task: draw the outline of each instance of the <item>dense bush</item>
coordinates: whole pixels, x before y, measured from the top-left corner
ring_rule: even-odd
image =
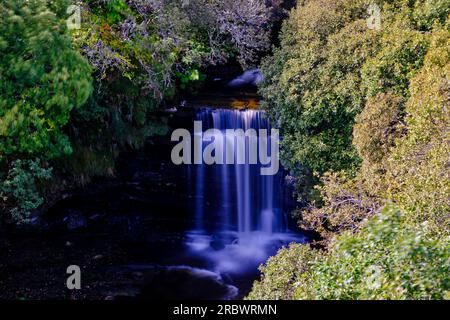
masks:
[[[378,212],[383,203],[376,192],[380,187],[379,185],[367,180],[361,173],[357,178],[352,178],[342,171],[335,173],[327,173],[320,179],[324,184],[315,186],[321,196],[320,202],[313,202],[306,207],[301,209],[299,213],[299,225],[305,229],[318,231],[326,241],[337,233],[344,231],[350,231],[354,232],[358,231],[361,222],[368,217],[372,216]],[[373,188],[366,188],[369,184]]]
[[[39,184],[52,178],[52,172],[51,168],[42,168],[39,159],[34,160],[16,160],[12,163],[9,171],[5,177],[0,177],[2,180],[0,186],[0,198],[4,204],[10,206],[10,218],[16,223],[26,223],[29,217],[29,213],[43,204],[44,199],[38,189]]]
[[[0,169],[0,189],[1,195],[0,210],[7,212],[15,221],[22,222],[26,219],[28,213],[42,204],[43,200],[37,185],[40,180],[50,178],[51,170],[47,169],[49,160],[68,155],[72,152],[72,146],[64,129],[70,120],[71,112],[82,105],[88,98],[92,90],[91,83],[91,69],[88,63],[73,47],[65,23],[68,2],[64,0],[51,1],[35,0],[7,0],[0,3]]]
[[[406,223],[399,210],[388,204],[382,212],[366,223],[357,235],[346,233],[336,238],[327,253],[322,254],[306,246],[294,244],[287,249],[283,249],[260,268],[263,274],[261,281],[255,283],[249,299],[437,299],[450,298],[450,243],[448,237],[431,241],[426,226],[412,227]]]
[[[450,1],[380,1],[383,27],[378,32],[364,28],[360,9],[368,6],[362,2],[309,0],[299,4],[284,27],[282,45],[264,65],[266,79],[261,89],[268,112],[286,135],[283,145],[286,165],[296,173],[300,191],[308,190],[307,184],[313,184],[315,192],[299,192],[300,199],[310,199],[308,207],[296,211],[302,227],[319,231],[324,238],[322,252],[298,244],[283,250],[264,267],[262,281],[256,282],[250,298],[291,299],[449,299],[450,267],[448,238],[450,230],[450,160],[448,153],[450,146],[450,78],[450,23]],[[346,141],[337,148],[331,146],[337,141]],[[321,15],[313,16],[311,8],[316,8]],[[381,208],[392,201],[395,205],[388,205],[381,214]],[[325,132],[333,132],[328,142]],[[307,178],[315,172],[316,179]],[[298,43],[298,36],[305,43]],[[283,270],[279,275],[274,270]],[[343,154],[351,156],[345,160]]]
[[[374,104],[376,99],[384,99],[387,104],[387,94],[397,105],[398,109],[395,115],[390,111],[393,122],[401,122],[404,115],[402,99],[408,99],[409,81],[421,67],[430,41],[430,36],[417,27],[417,20],[419,16],[431,23],[441,23],[448,9],[444,4],[427,1],[379,1],[382,11],[382,30],[370,30],[367,26],[367,1],[340,1],[313,0],[299,4],[283,27],[280,47],[275,49],[274,55],[264,61],[262,68],[266,78],[261,87],[260,91],[264,98],[264,107],[283,133],[282,158],[287,167],[296,171],[299,176],[342,170],[353,174],[362,161],[355,149],[352,135],[356,117],[368,103]],[[385,137],[389,144],[395,137]],[[312,179],[305,178],[303,183]]]
[[[264,106],[281,130],[283,135],[282,151],[285,164],[290,168],[302,172],[311,173],[316,171],[322,173],[328,170],[352,169],[360,163],[356,152],[351,145],[351,135],[354,116],[363,109],[364,101],[359,89],[361,85],[360,66],[378,50],[377,41],[379,35],[375,32],[367,32],[363,2],[339,1],[309,1],[293,10],[283,29],[281,47],[263,63],[262,69],[266,77],[260,91],[264,98]]]
[[[81,106],[87,99],[91,92],[90,68],[86,60],[72,48],[71,40],[63,23],[68,2],[62,0],[54,1],[22,1],[3,1],[0,5],[0,81],[0,161],[5,161],[7,157],[13,154],[28,156],[41,156],[47,159],[70,153],[71,149],[67,136],[61,129],[68,123],[72,109]]]
[[[373,215],[374,203],[383,204],[385,199],[394,200],[405,213],[411,223],[420,223],[426,221],[432,225],[436,233],[448,234],[450,205],[448,200],[449,186],[448,179],[443,178],[449,175],[448,158],[449,124],[448,103],[448,41],[449,33],[446,27],[437,25],[433,32],[426,35],[413,36],[419,38],[419,48],[427,48],[424,54],[414,44],[414,49],[408,49],[406,34],[402,38],[402,47],[396,41],[391,46],[392,33],[387,36],[387,42],[382,42],[383,48],[377,56],[367,62],[362,68],[362,72],[372,69],[368,74],[379,74],[375,77],[365,77],[368,95],[364,110],[357,116],[353,131],[353,143],[356,147],[363,162],[359,171],[353,179],[344,179],[342,184],[332,180],[323,179],[324,185],[320,189],[326,206],[320,204],[304,213],[304,220],[309,221],[322,221],[331,226],[344,225],[355,230],[362,217]],[[342,193],[347,193],[347,206],[335,206],[342,203]],[[400,50],[399,60],[390,54],[386,57],[386,53]],[[339,220],[334,217],[347,217],[351,218]],[[380,67],[380,60],[384,66]]]
[[[406,113],[405,122],[407,134],[397,141],[396,147],[392,151],[386,162],[385,191],[382,195],[393,199],[405,212],[410,223],[428,223],[433,230],[441,236],[448,236],[450,232],[450,184],[449,180],[450,172],[450,160],[449,156],[450,144],[450,87],[449,83],[450,67],[450,33],[447,25],[446,29],[437,29],[431,36],[431,47],[426,56],[423,68],[411,79],[410,96],[405,109]]]
[[[425,212],[434,206],[430,202],[439,203],[437,210],[442,213],[448,211],[448,202],[431,189],[431,185],[446,193],[445,179],[446,165],[445,157],[439,149],[429,154],[436,157],[420,164],[412,165],[407,155],[399,158],[398,152],[402,148],[414,153],[413,148],[406,143],[413,135],[434,136],[444,150],[448,114],[442,114],[440,123],[435,126],[430,123],[421,127],[418,134],[410,126],[421,119],[411,113],[410,106],[419,94],[425,97],[425,93],[420,92],[437,80],[441,71],[445,74],[446,56],[445,50],[448,27],[444,18],[448,13],[448,6],[441,2],[411,1],[382,1],[382,30],[372,30],[367,27],[367,3],[363,1],[310,1],[299,4],[283,27],[281,46],[262,64],[266,78],[261,88],[265,108],[283,133],[282,154],[284,162],[297,176],[299,198],[310,201],[311,205],[300,214],[306,227],[318,228],[327,234],[347,228],[357,230],[359,221],[371,215],[383,205],[385,199],[399,199],[400,193],[412,186],[399,185],[394,181],[405,179],[409,175],[401,167],[417,176],[410,181],[418,182],[421,175],[428,172],[428,187],[410,203],[424,199],[420,210]],[[427,96],[434,100],[428,102],[429,107],[445,113],[447,101],[437,97],[445,97],[445,75],[441,84],[429,89]],[[429,77],[437,73],[431,70],[433,62],[437,64],[438,74],[419,87],[413,83],[425,76]],[[433,50],[438,50],[439,63],[428,58]],[[340,178],[328,179],[336,174],[325,174],[329,171],[339,172]],[[404,208],[407,213],[413,207]],[[435,195],[437,201],[430,201]],[[311,187],[319,182],[319,187]]]
[[[395,139],[398,138],[401,132],[399,125],[402,118],[403,108],[404,103],[402,98],[391,93],[379,93],[374,97],[370,97],[367,101],[366,105],[362,112],[356,117],[356,121],[353,132],[353,142],[357,149],[360,156],[364,162],[363,166],[377,166],[382,165],[391,148],[395,145]]]

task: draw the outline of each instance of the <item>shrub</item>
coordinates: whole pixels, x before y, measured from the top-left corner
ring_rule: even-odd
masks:
[[[362,222],[376,214],[380,209],[382,201],[377,195],[375,190],[366,189],[367,181],[363,180],[361,175],[356,178],[349,177],[344,171],[337,173],[327,173],[321,178],[322,184],[315,187],[320,193],[321,197],[321,201],[311,203],[305,208],[299,210],[300,219],[299,223],[302,228],[319,232],[323,238],[322,244],[327,244],[334,235],[346,231],[354,233],[358,231]]]
[[[448,147],[448,79],[447,74],[448,44],[448,22],[443,18],[448,10],[442,2],[416,1],[382,1],[382,29],[378,32],[367,28],[364,15],[368,6],[365,2],[330,1],[301,2],[284,25],[281,45],[262,67],[266,77],[260,90],[265,99],[264,106],[283,134],[282,157],[284,164],[295,172],[299,197],[312,203],[306,210],[300,211],[303,226],[319,229],[326,236],[345,230],[358,230],[358,223],[371,215],[389,199],[395,201],[413,221],[421,222],[428,221],[443,231],[448,229],[449,202],[444,195],[448,192],[448,167],[445,151]],[[426,33],[417,26],[419,15],[431,26]],[[320,185],[315,191],[311,191],[313,185]]]
[[[1,219],[11,217],[17,223],[27,222],[28,213],[43,204],[40,183],[51,178],[51,170],[47,168],[49,161],[71,154],[73,148],[65,129],[71,118],[72,111],[80,107],[88,98],[91,93],[91,69],[88,63],[72,46],[71,39],[66,27],[66,10],[69,2],[64,0],[51,1],[41,0],[8,0],[0,2],[0,167],[2,171],[0,175],[1,211],[6,213]],[[40,166],[45,163],[45,167]]]
[[[400,131],[398,127],[403,116],[402,112],[404,103],[402,98],[389,93],[381,93],[373,97],[368,99],[364,109],[356,118],[356,123],[353,130],[353,142],[357,149],[366,166],[375,166],[382,167],[383,163],[391,148],[395,145],[395,141],[400,135]]]
[[[412,227],[405,223],[403,216],[395,206],[387,205],[382,212],[367,222],[358,234],[346,233],[336,238],[326,254],[320,255],[312,249],[297,244],[280,251],[279,255],[270,259],[262,269],[263,273],[261,281],[255,283],[249,298],[282,299],[286,298],[301,299],[442,299],[450,297],[450,243],[448,238],[431,238],[425,226]]]
[[[355,116],[361,111],[364,105],[364,97],[361,92],[361,78],[360,69],[366,60],[378,51],[379,34],[375,32],[368,32],[365,18],[367,6],[361,1],[306,1],[304,5],[299,4],[283,27],[281,47],[275,50],[274,55],[264,62],[262,68],[265,78],[260,90],[264,100],[263,106],[282,132],[282,159],[285,165],[299,174],[312,175],[313,172],[323,173],[330,170],[337,171],[344,170],[351,171],[358,167],[360,161],[356,151],[352,145],[352,128]]]
[[[39,160],[17,160],[12,163],[9,171],[5,177],[0,177],[0,198],[4,204],[0,206],[0,210],[8,211],[11,219],[16,223],[24,223],[28,221],[29,213],[43,204],[43,198],[39,191],[38,185],[46,180],[52,179],[52,168],[43,168]]]
[[[431,47],[425,58],[424,66],[411,81],[410,91],[411,96],[406,105],[406,124],[407,134],[398,140],[387,161],[386,184],[384,196],[393,199],[407,214],[407,219],[412,223],[420,223],[427,222],[435,232],[448,236],[450,229],[450,201],[448,197],[450,193],[450,185],[449,180],[450,170],[448,152],[450,148],[450,88],[449,84],[450,64],[450,32],[443,30],[436,30],[432,36]]]
[[[269,258],[265,265],[261,265],[260,270],[262,274],[261,280],[254,283],[252,291],[246,298],[250,300],[287,300],[292,299],[297,286],[314,264],[315,260],[319,258],[319,252],[310,248],[308,245],[292,244],[289,247],[280,249],[276,256]]]
[[[261,92],[266,99],[265,108],[284,133],[282,148],[285,164],[295,171],[300,191],[312,199],[306,209],[298,210],[301,226],[319,231],[325,239],[326,251],[321,252],[295,245],[282,251],[264,267],[262,281],[256,283],[250,297],[314,299],[436,299],[449,298],[450,275],[449,270],[450,195],[449,170],[450,129],[449,98],[450,22],[448,1],[382,1],[382,29],[378,32],[365,29],[360,14],[364,5],[358,2],[310,0],[300,3],[284,26],[282,45],[264,65],[265,79]],[[307,183],[316,184],[317,193],[305,191]],[[313,18],[309,10],[316,6],[319,14]],[[304,257],[312,257],[312,263],[303,262]],[[315,170],[317,179],[309,178]],[[312,26],[318,29],[314,34]]]
[[[87,62],[72,46],[70,37],[65,26],[65,12],[68,2],[64,0],[53,1],[35,0],[29,1],[21,0],[17,1],[7,0],[0,3],[0,161],[5,161],[8,156],[12,154],[29,157],[39,156],[43,159],[50,159],[71,153],[71,146],[63,128],[69,121],[71,111],[85,103],[91,92],[91,69]]]

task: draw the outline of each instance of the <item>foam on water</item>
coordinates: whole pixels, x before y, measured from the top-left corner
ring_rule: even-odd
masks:
[[[188,234],[188,240],[186,243],[191,251],[207,259],[212,263],[214,272],[221,273],[237,274],[243,272],[254,271],[256,266],[266,261],[268,257],[276,253],[278,249],[292,242],[301,242],[305,239],[296,234],[286,233],[278,233],[268,234],[262,231],[255,231],[244,234],[234,234],[231,242],[223,245],[221,248],[215,248],[211,245],[215,240],[216,235],[201,235],[197,233],[192,233]],[[225,234],[222,236],[230,238],[230,234]]]

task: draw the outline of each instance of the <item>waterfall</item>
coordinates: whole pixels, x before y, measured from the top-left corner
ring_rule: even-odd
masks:
[[[217,184],[210,187],[209,194],[218,192],[209,199],[219,202],[220,212],[220,221],[215,221],[221,224],[220,231],[237,231],[241,237],[257,230],[269,234],[283,231],[283,219],[281,215],[281,190],[282,178],[280,174],[273,176],[264,176],[260,174],[261,164],[249,164],[249,143],[242,144],[234,143],[235,148],[234,152],[235,164],[211,165],[201,164],[193,165],[192,169],[196,176],[195,196],[196,202],[196,221],[197,229],[201,229],[205,220],[212,219],[204,213],[205,201],[208,201],[208,195],[205,191],[205,178]],[[263,111],[255,110],[202,109],[197,112],[196,120],[202,121],[203,130],[212,129],[220,130],[226,140],[226,129],[253,129],[258,133],[260,129],[266,129],[270,131],[270,123]],[[245,164],[237,164],[238,147],[246,156]],[[225,151],[224,160],[228,157]]]
[[[286,217],[288,211],[284,207],[284,196],[283,171],[281,170],[275,175],[261,175],[261,163],[253,164],[248,161],[250,157],[249,151],[250,137],[246,137],[246,143],[242,144],[233,141],[234,150],[225,149],[223,156],[224,160],[231,156],[234,160],[234,164],[193,164],[189,166],[189,175],[195,183],[191,183],[194,201],[195,224],[194,231],[189,233],[189,245],[196,251],[216,262],[221,270],[234,270],[253,259],[261,262],[268,257],[267,247],[276,242],[279,246],[281,242],[293,240],[292,235],[287,232]],[[259,129],[268,129],[267,146],[270,146],[270,122],[263,111],[257,110],[246,110],[214,109],[204,108],[196,111],[195,120],[202,122],[202,130],[215,129],[221,131],[224,145],[230,137],[225,133],[229,129],[255,130],[259,138]],[[237,164],[237,158],[240,151],[246,158],[245,164]],[[211,142],[202,142],[203,149]],[[234,154],[226,154],[231,150]]]

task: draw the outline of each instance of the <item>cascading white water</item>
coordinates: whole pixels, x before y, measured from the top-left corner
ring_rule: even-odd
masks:
[[[214,171],[216,181],[221,181],[220,194],[217,198],[221,203],[223,219],[222,231],[237,231],[241,237],[255,231],[259,231],[270,234],[274,232],[280,232],[282,224],[280,196],[274,204],[274,193],[280,193],[280,175],[274,176],[265,176],[260,174],[261,164],[249,164],[249,143],[242,144],[234,143],[235,148],[241,148],[246,157],[245,164],[232,164],[215,165]],[[203,130],[215,128],[221,131],[226,140],[226,129],[254,129],[257,134],[260,129],[266,129],[270,132],[270,123],[263,112],[258,110],[247,110],[243,111],[223,109],[204,109],[197,112],[197,120],[202,121]],[[205,164],[196,166],[197,177],[196,194],[196,199],[204,199],[204,174],[207,169]],[[203,204],[198,202],[196,220],[207,219],[203,214]],[[234,197],[236,202],[234,206],[230,203]],[[236,221],[236,226],[230,225],[230,221]],[[235,163],[238,151],[234,150]],[[235,189],[229,184],[235,183]],[[232,218],[233,211],[236,216]],[[224,160],[227,155],[225,151]],[[273,186],[277,182],[277,187]],[[234,191],[234,195],[229,194]]]
[[[195,200],[195,232],[190,233],[191,240],[189,243],[192,248],[215,261],[219,270],[231,271],[253,259],[261,262],[268,257],[267,246],[274,242],[278,243],[292,239],[292,234],[287,234],[286,213],[283,209],[283,171],[273,176],[260,174],[261,164],[249,164],[249,137],[246,137],[246,144],[241,144],[234,142],[233,156],[236,161],[232,164],[218,164],[214,165],[196,164],[190,166],[191,174],[195,182],[193,191]],[[252,129],[258,134],[260,129],[267,129],[269,133],[267,139],[267,146],[270,146],[270,122],[263,111],[257,110],[201,109],[196,113],[196,121],[202,121],[202,130],[213,129],[221,130],[223,139],[230,139],[226,134],[227,129],[240,129],[244,131]],[[245,164],[237,164],[238,151],[242,151],[246,158]],[[203,147],[211,142],[203,142]],[[228,158],[225,150],[223,157]],[[212,249],[212,242],[217,249]]]

